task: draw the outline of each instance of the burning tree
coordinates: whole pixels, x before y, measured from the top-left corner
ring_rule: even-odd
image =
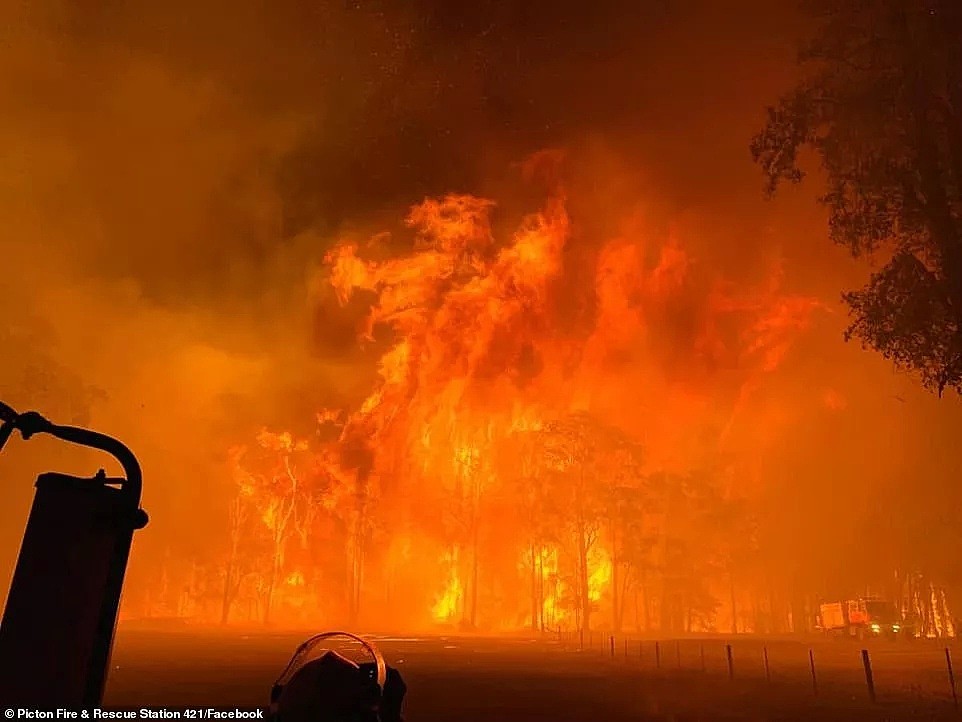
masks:
[[[562,521],[571,536],[576,556],[576,589],[579,602],[578,611],[581,630],[589,631],[592,606],[589,566],[591,554],[607,522],[612,538],[608,541],[612,546],[611,554],[616,544],[618,509],[612,490],[626,477],[630,479],[637,466],[638,453],[635,445],[618,430],[603,424],[586,413],[577,413],[545,424],[539,433],[546,465],[553,474],[552,491],[560,500]],[[616,575],[613,580],[615,620],[618,616],[618,581]]]
[[[612,629],[616,632],[621,632],[624,623],[629,593],[634,592],[637,601],[637,586],[643,582],[643,575],[648,565],[649,541],[645,521],[650,504],[646,480],[639,474],[633,458],[624,467],[630,476],[607,490],[606,497],[608,538],[611,550],[612,574],[610,589]]]
[[[237,487],[230,508],[230,545],[225,575],[225,586],[222,619],[226,621],[232,601],[236,595],[243,576],[238,564],[243,551],[249,552],[262,542],[261,566],[256,579],[264,623],[270,621],[277,591],[286,571],[286,559],[292,550],[290,544],[295,535],[311,517],[318,498],[329,491],[328,477],[318,472],[318,456],[313,453],[306,441],[297,439],[287,432],[276,433],[263,429],[257,436],[255,446],[239,447],[232,450],[231,459]]]
[[[244,579],[254,571],[250,565],[250,557],[241,555],[247,541],[256,534],[257,529],[252,524],[256,479],[243,467],[243,459],[246,449],[240,445],[229,450],[229,462],[234,483],[228,507],[228,544],[227,557],[224,570],[224,584],[221,608],[221,623],[226,624],[229,620],[231,608],[237,597]]]
[[[492,225],[493,201],[465,195],[429,199],[412,208],[405,220],[411,250],[387,252],[387,236],[376,235],[367,246],[345,241],[326,254],[326,279],[342,305],[359,293],[371,303],[358,340],[379,350],[377,383],[355,407],[321,412],[326,433],[308,445],[285,434],[261,434],[259,443],[238,456],[250,516],[263,543],[262,596],[269,616],[278,581],[299,573],[321,600],[344,586],[346,618],[357,623],[363,594],[377,593],[397,607],[400,587],[418,606],[407,623],[460,623],[472,629],[508,626],[525,619],[534,628],[624,624],[629,600],[643,598],[646,627],[657,600],[662,624],[710,625],[709,578],[718,577],[717,538],[703,507],[719,501],[711,485],[694,472],[732,438],[762,375],[774,371],[814,307],[812,301],[779,294],[777,276],[758,289],[737,292],[710,270],[691,262],[677,238],[652,237],[632,229],[605,242],[588,257],[595,273],[571,275],[587,258],[567,251],[573,229],[554,154],[540,154],[524,170],[546,180],[544,208],[521,219],[516,232],[498,239]],[[571,278],[594,282],[572,322]],[[247,518],[238,510],[232,531],[245,546],[241,524]],[[236,562],[231,563],[229,589],[236,587]]]
[[[549,470],[544,466],[539,425],[537,429],[522,428],[514,431],[503,439],[496,454],[502,465],[497,472],[506,483],[506,493],[512,498],[514,509],[513,521],[523,532],[526,538],[521,565],[529,578],[530,590],[530,622],[532,629],[544,631],[546,627],[557,622],[562,587],[558,565],[558,552],[561,541],[558,531],[560,517],[559,500],[553,496]]]

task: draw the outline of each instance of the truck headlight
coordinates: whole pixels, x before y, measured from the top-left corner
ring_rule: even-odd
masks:
[[[893,624],[892,626],[892,630],[893,632],[897,632],[900,631],[901,628],[899,624]]]
[[[878,633],[881,631],[881,626],[877,623],[871,623],[871,628],[873,632]]]

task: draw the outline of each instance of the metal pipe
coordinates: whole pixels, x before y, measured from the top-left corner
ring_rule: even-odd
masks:
[[[65,441],[79,445],[100,450],[113,456],[120,464],[124,471],[125,478],[121,485],[123,490],[135,507],[139,505],[142,489],[142,473],[140,465],[133,453],[125,444],[110,436],[84,428],[54,424],[35,411],[18,414],[9,406],[0,401],[0,418],[4,422],[0,430],[0,451],[14,430],[19,430],[24,440],[28,440],[37,433],[46,433]]]

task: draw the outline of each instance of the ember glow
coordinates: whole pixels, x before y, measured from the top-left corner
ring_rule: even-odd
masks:
[[[732,496],[723,481],[740,463],[727,444],[734,427],[755,422],[742,416],[760,376],[774,373],[820,304],[781,292],[774,276],[755,289],[737,288],[687,254],[683,240],[634,227],[621,236],[599,240],[584,315],[593,321],[574,332],[563,321],[559,299],[571,261],[567,246],[577,231],[559,177],[562,155],[542,152],[528,161],[523,171],[545,188],[543,206],[522,218],[515,231],[500,238],[492,226],[497,202],[462,194],[429,199],[411,208],[405,219],[410,250],[390,258],[370,259],[358,243],[343,242],[327,254],[324,274],[342,305],[365,293],[371,309],[358,332],[358,343],[380,347],[379,379],[356,408],[319,410],[316,418],[328,441],[295,440],[289,432],[262,431],[249,445],[233,452],[237,505],[253,507],[250,524],[233,556],[251,556],[251,572],[238,582],[237,601],[257,617],[344,614],[354,623],[367,619],[367,609],[383,610],[400,590],[410,602],[396,622],[410,628],[452,624],[468,629],[620,627],[640,598],[656,587],[664,600],[685,599],[686,606],[659,611],[687,617],[686,629],[712,628],[712,614],[695,619],[695,591],[709,598],[726,550],[718,546],[724,528],[701,510],[671,508],[711,502],[717,515]],[[348,562],[339,570],[325,569],[315,550],[327,548]],[[413,540],[400,565],[387,541],[400,535]]]

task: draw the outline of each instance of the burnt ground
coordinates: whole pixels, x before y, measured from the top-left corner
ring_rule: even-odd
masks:
[[[737,637],[732,643],[734,677],[729,677],[725,646],[730,640],[718,637],[660,641],[657,666],[654,639],[616,638],[613,658],[608,638],[595,634],[590,649],[580,650],[575,642],[552,639],[443,637],[408,638],[375,637],[389,664],[399,667],[409,687],[405,718],[410,722],[548,722],[619,722],[623,720],[845,720],[959,720],[951,698],[943,647],[926,641],[869,644],[876,688],[876,703],[870,701],[860,655],[861,644],[845,641],[769,639]],[[118,634],[105,701],[105,706],[231,707],[252,708],[264,705],[274,680],[306,633],[135,629],[122,627]],[[809,648],[815,652],[817,695],[809,668]],[[769,654],[769,674],[766,678],[763,649]]]

